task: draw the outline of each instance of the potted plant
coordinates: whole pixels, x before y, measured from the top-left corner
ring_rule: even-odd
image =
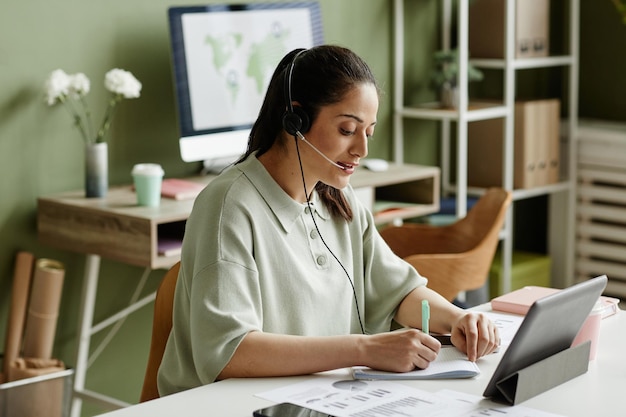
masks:
[[[435,66],[431,78],[432,83],[436,87],[440,94],[441,105],[445,108],[456,108],[458,101],[457,83],[458,69],[458,49],[452,49],[450,50],[441,50],[434,53]],[[479,81],[483,79],[483,73],[468,62],[468,72],[467,76],[468,82]]]

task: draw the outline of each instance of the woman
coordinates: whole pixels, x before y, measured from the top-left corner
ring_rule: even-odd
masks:
[[[368,66],[349,49],[325,45],[306,50],[295,50],[285,56],[274,73],[244,156],[216,179],[199,195],[187,224],[174,305],[173,326],[159,373],[159,390],[162,396],[225,378],[296,375],[358,365],[399,372],[427,367],[436,357],[441,345],[436,339],[421,331],[421,301],[427,299],[431,307],[431,331],[452,334],[452,342],[473,361],[495,350],[499,341],[496,327],[482,315],[461,310],[426,287],[427,280],[404,261],[395,256],[376,231],[372,214],[357,200],[348,180],[368,151],[368,140],[374,133],[378,107],[378,86]],[[407,328],[391,332],[392,320]]]

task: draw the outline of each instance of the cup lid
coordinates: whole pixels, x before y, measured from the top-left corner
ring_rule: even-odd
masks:
[[[164,176],[164,171],[160,164],[150,163],[142,163],[134,165],[130,175],[159,175]]]

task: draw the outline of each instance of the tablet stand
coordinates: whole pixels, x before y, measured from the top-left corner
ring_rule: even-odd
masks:
[[[520,370],[497,382],[496,386],[503,400],[512,405],[518,404],[578,376],[587,372],[588,368],[591,341],[587,341],[575,347],[569,348]]]

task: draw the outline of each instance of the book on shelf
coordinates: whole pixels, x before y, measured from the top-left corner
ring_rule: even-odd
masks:
[[[173,256],[181,254],[182,244],[182,238],[166,237],[159,237],[157,247],[159,257],[160,256],[167,256],[165,257]]]
[[[162,180],[161,195],[164,197],[180,200],[193,199],[205,188],[205,184],[198,183],[193,181],[175,178],[170,178]]]
[[[475,362],[469,361],[466,355],[453,346],[448,347],[442,347],[437,357],[427,368],[406,372],[400,372],[380,371],[365,367],[354,367],[352,371],[354,379],[379,380],[417,380],[440,379],[451,379],[470,378],[480,374],[480,370]]]
[[[491,304],[492,310],[497,311],[522,315],[526,314],[532,304],[537,300],[560,291],[559,289],[547,287],[535,286],[527,286],[511,292],[497,297],[491,300]],[[616,298],[605,296],[601,296],[599,301],[602,305],[602,318],[616,314],[619,310],[619,304],[620,300]]]

